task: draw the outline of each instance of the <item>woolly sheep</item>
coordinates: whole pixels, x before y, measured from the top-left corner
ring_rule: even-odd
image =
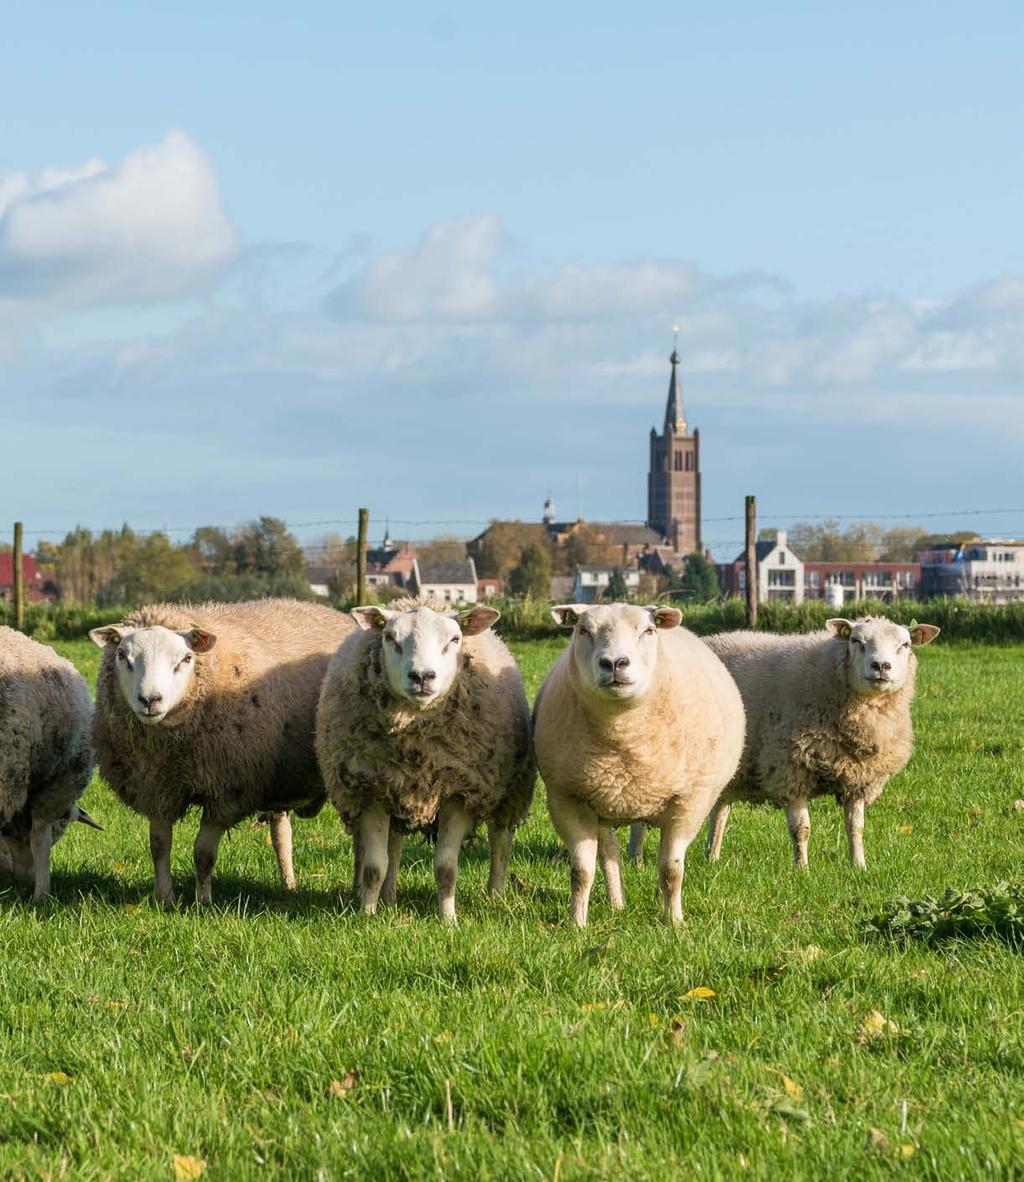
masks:
[[[33,900],[38,901],[48,893],[50,880],[50,849],[71,822],[79,821],[100,828],[77,803],[91,778],[93,765],[91,737],[92,703],[85,683],[72,664],[50,649],[7,627],[0,627],[0,867],[17,878],[34,882]]]
[[[855,867],[865,868],[863,837],[865,807],[877,800],[890,776],[905,768],[912,751],[911,701],[914,693],[917,661],[912,649],[930,643],[941,630],[933,625],[915,624],[908,628],[881,618],[846,619],[829,619],[824,631],[799,637],[737,631],[709,637],[706,644],[722,659],[739,686],[748,716],[747,742],[740,769],[715,806],[709,819],[708,858],[717,861],[731,805],[736,801],[769,802],[785,809],[797,867],[806,868],[810,824],[808,800],[821,795],[833,796],[843,805],[850,860]]]
[[[640,820],[661,826],[658,868],[666,922],[678,923],[682,918],[680,895],[686,850],[718,795],[736,770],[744,743],[744,714],[739,692],[724,666],[693,634],[679,627],[682,613],[670,607],[560,605],[551,610],[557,623],[576,625],[569,644],[545,680],[534,707],[534,743],[540,773],[546,785],[550,815],[571,856],[571,919],[585,927],[596,861],[599,854],[612,907],[624,906],[615,826]]]
[[[330,657],[354,627],[350,617],[327,607],[282,598],[233,604],[151,605],[131,614],[122,625],[97,628],[89,634],[104,651],[98,682],[94,735],[100,770],[122,801],[148,819],[157,901],[169,906],[176,901],[170,866],[172,827],[194,805],[203,811],[194,851],[198,902],[211,901],[211,878],[223,832],[249,815],[271,813],[271,836],[284,886],[295,888],[289,808],[304,816],[316,815],[326,798],[313,747],[315,712],[321,683]]]
[[[510,652],[489,627],[500,617],[498,611],[478,605],[461,613],[426,599],[405,599],[387,609],[371,606],[352,610],[360,629],[340,647],[325,677],[317,718],[317,752],[329,795],[343,822],[353,831],[356,845],[356,883],[364,913],[373,914],[379,901],[393,902],[404,833],[436,829],[434,864],[439,916],[445,922],[454,922],[458,857],[463,842],[479,822],[487,822],[491,850],[489,890],[496,894],[504,889],[513,830],[529,811],[535,777],[529,738],[529,713],[521,678]]]

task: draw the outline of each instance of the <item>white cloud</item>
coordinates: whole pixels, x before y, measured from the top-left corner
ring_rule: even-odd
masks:
[[[237,236],[222,207],[217,180],[206,158],[184,132],[172,130],[160,142],[134,150],[112,167],[93,157],[75,169],[47,168],[33,179],[22,172],[0,176],[0,297],[10,309],[33,304],[73,306],[180,299],[210,287],[237,250]]]

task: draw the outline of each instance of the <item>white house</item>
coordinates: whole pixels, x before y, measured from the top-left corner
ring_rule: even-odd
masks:
[[[413,563],[411,581],[413,593],[428,595],[443,602],[473,604],[478,601],[478,581],[475,564],[472,558],[438,561],[417,558]]]
[[[588,566],[576,567],[573,589],[573,600],[578,603],[596,603],[603,598],[613,573],[618,569],[624,578],[629,595],[636,595],[639,589],[640,573],[638,569],[609,566]]]

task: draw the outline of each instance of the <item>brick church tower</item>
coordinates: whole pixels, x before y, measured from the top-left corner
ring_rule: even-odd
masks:
[[[674,347],[671,357],[671,375],[663,431],[660,436],[653,427],[650,433],[650,466],[648,478],[648,501],[647,526],[665,537],[676,553],[687,554],[701,551],[701,482],[699,456],[700,438],[698,429],[688,433],[679,374],[679,353]]]

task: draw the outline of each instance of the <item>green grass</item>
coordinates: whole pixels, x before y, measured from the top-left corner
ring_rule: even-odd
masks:
[[[812,809],[811,875],[792,870],[784,819],[776,811],[736,808],[717,867],[692,849],[684,888],[685,928],[676,934],[658,925],[652,835],[644,868],[626,871],[627,912],[614,915],[596,886],[589,930],[579,934],[565,924],[569,871],[539,798],[516,841],[509,896],[493,903],[484,894],[486,848],[477,840],[463,854],[457,931],[442,930],[434,918],[430,850],[410,841],[395,912],[367,920],[349,902],[350,846],[332,812],[296,825],[296,864],[303,888],[293,900],[279,888],[265,828],[244,824],[223,843],[212,911],[163,914],[150,903],[151,874],[144,825],[96,782],[85,798],[104,835],[79,826],[54,850],[54,900],[36,909],[20,889],[0,892],[0,1178],[173,1179],[175,1153],[207,1160],[205,1179],[483,1178],[592,1179],[901,1177],[934,1179],[1019,1177],[1024,1156],[1024,971],[1019,952],[1001,940],[903,944],[864,936],[862,923],[892,899],[1020,880],[1024,817],[1011,806],[1024,792],[1024,650],[940,645],[923,652],[917,705],[918,751],[867,816],[867,874],[848,868],[839,809],[825,800]],[[517,645],[532,694],[562,641]],[[185,824],[173,858],[179,887],[191,898],[190,842],[196,825]],[[93,676],[99,653],[86,641],[60,645]],[[696,986],[716,991],[713,999],[685,999]]]

